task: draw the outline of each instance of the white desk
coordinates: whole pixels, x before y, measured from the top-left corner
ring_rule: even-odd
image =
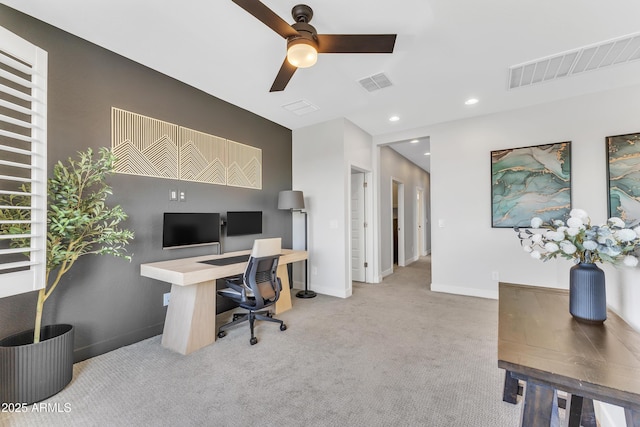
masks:
[[[217,329],[215,324],[216,312],[216,280],[244,273],[246,262],[217,266],[199,262],[209,260],[251,254],[251,249],[219,255],[210,255],[143,264],[140,269],[142,276],[172,283],[171,295],[164,326],[162,341],[163,346],[185,355],[214,342],[217,335]],[[275,305],[275,313],[279,314],[291,308],[290,288],[286,264],[307,259],[307,251],[283,249],[278,266],[277,274],[282,283],[282,290],[279,298]]]

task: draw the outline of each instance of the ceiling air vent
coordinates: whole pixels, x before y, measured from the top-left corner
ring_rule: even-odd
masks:
[[[301,100],[288,104],[284,105],[281,107],[300,116],[319,110],[319,108],[305,100]]]
[[[358,81],[363,88],[370,92],[376,91],[392,85],[391,81],[388,78],[384,73],[379,73],[374,75],[363,78]]]
[[[640,32],[622,37],[583,47],[570,51],[510,67],[509,72],[509,89],[527,86],[589,71],[603,68],[640,59]]]

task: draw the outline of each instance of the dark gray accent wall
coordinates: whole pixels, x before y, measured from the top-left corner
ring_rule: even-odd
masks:
[[[49,55],[48,103],[48,167],[88,148],[110,147],[110,113],[113,106],[260,148],[263,156],[263,188],[258,190],[119,174],[110,179],[114,194],[109,203],[120,204],[129,215],[126,226],[135,232],[135,239],[129,248],[134,257],[132,263],[107,256],[86,256],[80,259],[45,306],[44,323],[71,323],[76,327],[75,360],[82,360],[161,333],[166,310],[162,305],[162,295],[170,290],[170,284],[140,277],[140,263],[215,253],[214,246],[166,251],[161,250],[162,212],[220,212],[223,216],[227,210],[263,210],[263,235],[223,238],[223,251],[250,249],[254,238],[282,236],[284,248],[291,245],[291,213],[277,210],[278,191],[291,189],[291,131],[281,126],[123,57],[0,4],[0,25],[47,51]],[[0,299],[0,338],[33,327],[36,296],[36,292]],[[169,201],[170,189],[186,190],[187,202]]]

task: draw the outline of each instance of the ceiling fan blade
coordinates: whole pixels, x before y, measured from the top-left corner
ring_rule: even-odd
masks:
[[[273,30],[284,38],[299,35],[299,33],[289,24],[281,18],[265,5],[257,0],[231,0],[236,4],[255,17]]]
[[[297,69],[297,67],[293,66],[288,61],[286,57],[278,73],[270,90],[272,92],[280,91],[284,90],[290,80]]]
[[[382,35],[366,34],[358,35],[318,34],[318,53],[392,53],[394,48],[396,38],[395,34]]]

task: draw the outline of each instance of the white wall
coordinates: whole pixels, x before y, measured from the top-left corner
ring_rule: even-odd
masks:
[[[400,180],[404,185],[404,230],[405,253],[404,265],[408,265],[419,257],[417,236],[415,232],[416,218],[416,188],[422,188],[424,197],[421,202],[427,219],[429,219],[428,203],[430,191],[429,174],[388,147],[379,147],[379,178],[380,244],[381,272],[383,276],[393,273],[392,208],[393,201],[391,193],[392,185],[392,179]],[[429,250],[428,240],[425,247]]]
[[[606,136],[640,132],[640,85],[588,95],[553,103],[470,119],[456,121],[375,138],[377,144],[428,135],[431,139],[432,290],[493,298],[497,298],[497,281],[492,279],[492,272],[498,272],[500,281],[562,288],[568,288],[570,261],[554,260],[545,263],[533,259],[522,250],[513,230],[491,228],[490,150],[572,141],[572,205],[587,211],[596,224],[607,220]],[[640,268],[620,270],[605,264],[608,305],[636,329],[640,329]],[[603,426],[624,425],[624,415],[620,409],[605,405],[601,407]]]
[[[491,228],[490,155],[491,150],[567,141],[572,141],[572,205],[587,211],[596,224],[607,220],[607,183],[605,137],[615,135],[640,131],[640,85],[534,107],[439,125],[430,129],[432,160],[432,289],[488,297],[497,297],[497,281],[492,279],[492,272],[498,272],[500,281],[555,287],[568,288],[570,261],[556,260],[545,263],[534,260],[522,251],[513,230]],[[640,278],[640,270],[619,270],[605,264],[609,305],[636,328],[640,330],[640,311],[631,309],[640,303],[637,283]],[[444,227],[439,227],[439,221],[444,221]]]
[[[344,119],[338,119],[292,131],[292,175],[293,189],[304,191],[306,207],[309,213],[309,224],[310,288],[316,292],[345,298],[351,295],[351,277],[349,248],[350,182],[351,167],[372,171],[373,167],[373,146],[372,137],[350,122]],[[294,238],[299,231],[294,229]]]

